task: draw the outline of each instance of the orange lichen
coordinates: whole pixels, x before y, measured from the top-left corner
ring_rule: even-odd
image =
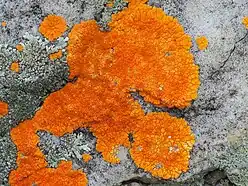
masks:
[[[7,22],[3,21],[2,20],[1,25],[2,27],[6,27],[7,26]]]
[[[197,37],[196,40],[197,45],[200,51],[201,50],[205,50],[208,46],[208,39],[204,36],[199,36],[201,37]]]
[[[55,60],[61,58],[63,54],[61,49],[59,49],[58,52],[53,53],[49,55],[50,60]]]
[[[10,182],[11,185],[15,186],[26,186],[30,185],[49,186],[54,186],[58,185],[63,186],[75,186],[73,185],[82,186],[86,186],[88,182],[85,173],[84,173],[80,171],[72,170],[72,163],[70,162],[64,162],[62,161],[55,170],[55,168],[47,168],[43,167],[39,169],[35,172],[29,173],[29,176],[17,182]],[[30,167],[35,166],[34,162],[29,162]]]
[[[19,62],[17,61],[15,61],[11,63],[10,70],[11,70],[17,73],[19,72]]]
[[[125,0],[128,2],[132,5],[143,4],[147,2],[149,0]]]
[[[134,142],[130,151],[131,156],[136,164],[141,168],[152,173],[152,175],[162,177],[166,179],[171,178],[177,178],[182,172],[186,172],[188,168],[188,164],[190,156],[189,152],[192,148],[194,143],[194,136],[191,132],[190,128],[184,119],[180,119],[170,116],[166,113],[150,113],[141,120],[137,122],[133,130],[133,134]]]
[[[17,50],[21,52],[22,51],[24,50],[24,46],[21,44],[17,44],[16,47]]]
[[[56,15],[48,15],[42,22],[40,25],[39,30],[40,33],[49,40],[52,41],[56,39],[62,35],[66,30],[67,29],[67,25],[65,19],[63,17]]]
[[[191,43],[190,37],[184,33],[183,28],[174,17],[166,16],[161,9],[151,7],[142,4],[134,7],[133,6],[117,14],[113,15],[112,22],[109,24],[111,28],[111,32],[105,33],[100,31],[95,21],[82,22],[74,27],[69,35],[70,39],[68,49],[68,62],[70,66],[70,77],[78,76],[81,74],[90,74],[93,78],[102,77],[106,78],[114,84],[117,84],[120,89],[128,91],[130,88],[138,90],[146,97],[151,97],[162,105],[169,107],[177,107],[182,108],[190,105],[191,100],[197,98],[197,90],[199,86],[198,67],[193,62],[193,57],[189,50]],[[169,52],[170,56],[164,55]]]
[[[247,30],[248,28],[248,17],[244,17],[242,21],[242,22],[246,28]]]
[[[0,101],[0,118],[7,114],[8,112],[8,104],[6,102]]]
[[[32,185],[32,183],[36,183],[40,185],[44,185],[47,183],[52,183],[50,184],[57,183],[52,180],[48,179],[51,176],[60,178],[56,182],[60,185],[74,184],[83,186],[86,185],[86,177],[82,172],[78,171],[73,171],[71,167],[70,163],[65,163],[56,169],[46,168],[47,166],[44,156],[37,146],[39,139],[36,134],[38,130],[42,128],[42,117],[41,120],[34,122],[32,120],[28,120],[24,122],[19,124],[18,127],[11,129],[11,137],[13,141],[18,147],[18,152],[17,163],[18,169],[11,172],[10,177],[10,185],[16,185],[21,186]],[[41,126],[38,125],[41,124]]]
[[[107,4],[105,5],[108,7],[113,7],[114,3],[114,0],[109,0]]]
[[[87,163],[88,162],[92,159],[92,156],[89,154],[84,154],[82,155],[83,161]]]
[[[158,105],[183,108],[189,105],[191,101],[197,97],[197,91],[199,84],[198,66],[193,63],[193,57],[189,50],[191,46],[191,41],[189,36],[185,34],[183,28],[175,18],[165,15],[162,10],[142,4],[144,0],[132,0],[130,4],[136,4],[113,16],[109,25],[111,28],[111,32],[101,32],[95,21],[87,21],[75,25],[69,35],[68,55],[67,59],[70,69],[70,78],[77,76],[76,82],[67,84],[64,88],[50,95],[32,119],[24,121],[11,131],[11,136],[18,149],[17,170],[11,172],[10,177],[11,183],[19,183],[27,177],[37,182],[42,179],[39,173],[37,177],[33,174],[42,170],[49,172],[44,158],[37,146],[38,141],[37,130],[46,130],[57,136],[72,132],[77,128],[86,127],[90,129],[97,138],[96,149],[101,152],[105,160],[112,163],[119,163],[118,148],[122,146],[129,148],[134,162],[140,167],[156,176],[164,178],[175,178],[188,169],[189,154],[194,142],[194,137],[185,120],[172,117],[166,113],[152,113],[145,115],[140,106],[130,95],[130,91],[138,91],[146,100]],[[133,135],[134,141],[129,140],[129,135]]]

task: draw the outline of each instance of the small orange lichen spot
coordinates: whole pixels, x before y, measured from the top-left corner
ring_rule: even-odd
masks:
[[[244,17],[242,21],[242,22],[246,28],[247,30],[248,28],[248,17]]]
[[[50,60],[54,60],[58,59],[62,57],[62,50],[60,49],[59,48],[58,52],[53,53],[49,55]]]
[[[0,118],[7,114],[8,112],[8,104],[2,101],[0,101]]]
[[[24,50],[24,46],[22,44],[18,44],[17,43],[16,48],[18,51],[23,51]]]
[[[208,39],[204,36],[199,36],[201,37],[197,37],[196,40],[197,45],[200,51],[201,50],[205,50],[208,46]]]
[[[92,156],[89,154],[84,154],[82,155],[83,161],[87,163],[88,162],[92,159]]]
[[[108,7],[113,7],[114,3],[114,0],[109,0],[107,4],[105,5]]]
[[[17,73],[19,72],[19,62],[16,61],[12,62],[12,63],[10,67],[10,71],[11,70]]]
[[[125,0],[131,4],[143,4],[147,2],[149,0]]]
[[[2,27],[6,27],[7,25],[8,24],[4,21],[1,22]]]
[[[67,29],[67,25],[65,19],[63,17],[56,15],[48,15],[42,22],[40,25],[39,30],[40,33],[49,40],[52,41],[56,39],[62,35],[66,30]]]

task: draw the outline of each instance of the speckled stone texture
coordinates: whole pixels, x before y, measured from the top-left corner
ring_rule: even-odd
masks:
[[[192,105],[184,110],[169,110],[172,115],[186,118],[195,134],[196,138],[196,144],[191,154],[190,167],[189,171],[175,180],[168,181],[155,178],[135,166],[130,158],[127,149],[121,148],[118,155],[122,161],[117,165],[111,165],[103,160],[100,153],[95,151],[96,138],[88,131],[83,129],[79,129],[73,133],[61,137],[57,137],[43,131],[39,132],[40,140],[39,146],[45,155],[51,167],[55,166],[61,159],[72,160],[74,168],[84,170],[88,176],[90,186],[112,186],[116,185],[135,186],[147,185],[162,186],[229,186],[233,185],[242,186],[248,186],[248,44],[248,32],[242,24],[242,18],[248,15],[248,0],[150,0],[149,5],[160,7],[168,14],[178,18],[180,22],[185,28],[185,32],[192,36],[193,47],[192,52],[195,57],[195,63],[199,65],[201,82],[198,99],[194,101]],[[32,117],[41,105],[43,100],[52,92],[62,88],[68,80],[68,68],[65,55],[58,61],[56,67],[47,62],[47,55],[61,48],[65,48],[67,43],[66,32],[60,40],[53,44],[49,44],[38,32],[38,27],[43,18],[49,14],[55,14],[63,16],[66,20],[70,28],[81,20],[96,19],[103,29],[107,29],[106,24],[110,17],[111,13],[119,11],[127,4],[120,0],[116,0],[116,8],[111,11],[104,6],[107,0],[0,0],[0,21],[7,21],[7,27],[0,27],[0,99],[8,102],[10,107],[8,115],[0,119],[0,185],[8,185],[8,173],[16,167],[16,149],[9,136],[9,130],[23,120]],[[8,65],[19,55],[14,46],[21,41],[30,49],[21,57],[21,72],[19,76],[8,70]],[[206,51],[198,51],[195,41],[195,37],[205,35],[209,41],[209,45]],[[86,165],[76,155],[88,151],[95,159]],[[166,108],[162,109],[156,108],[143,102],[138,95],[133,95],[147,111],[168,111]],[[70,143],[64,143],[63,139],[69,139]],[[68,150],[66,154],[62,146]]]

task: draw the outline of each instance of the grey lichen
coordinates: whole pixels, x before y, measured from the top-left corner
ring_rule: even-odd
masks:
[[[8,115],[0,120],[6,123],[1,126],[0,132],[6,132],[15,124],[5,124],[7,123],[15,123],[29,116],[38,108],[44,98],[50,93],[61,88],[66,84],[68,75],[68,68],[65,55],[60,59],[53,61],[49,60],[49,54],[64,48],[67,44],[67,39],[60,38],[55,44],[51,44],[45,39],[27,34],[23,38],[22,43],[24,46],[24,51],[18,51],[14,46],[0,45],[0,99],[9,103],[9,115]],[[10,66],[14,61],[18,61],[20,68],[19,72],[17,73],[10,70]]]
[[[15,158],[16,160],[16,150],[15,146],[11,141],[9,133],[6,133],[4,136],[0,136],[0,185],[3,186],[8,185],[8,175],[10,171],[16,167]]]
[[[240,131],[239,133],[231,134],[229,134],[227,138],[228,140],[228,145],[226,153],[222,154],[219,156],[213,158],[212,160],[213,164],[219,168],[224,170],[226,173],[230,181],[238,186],[247,186],[248,184],[248,132],[246,131]]]
[[[121,160],[120,164],[112,164],[105,161],[100,153],[95,150],[96,143],[96,139],[88,129],[84,128],[80,128],[72,133],[59,137],[55,136],[48,132],[44,131],[38,131],[37,134],[40,137],[40,141],[38,145],[42,152],[45,156],[49,167],[57,167],[58,163],[63,160],[68,161],[72,161],[73,169],[81,170],[86,173],[88,180],[88,185],[91,186],[102,185],[100,186],[120,185],[124,181],[132,177],[144,176],[149,177],[150,175],[145,173],[141,170],[136,167],[131,159],[127,149],[121,146],[119,150],[118,156]],[[92,158],[89,162],[84,162],[82,158],[83,153],[91,154]]]
[[[65,134],[64,136],[59,137],[55,136],[48,132],[44,131],[38,131],[37,134],[40,138],[40,141],[38,145],[41,150],[45,156],[49,167],[57,167],[57,166],[60,162],[62,160],[72,161],[74,166],[79,167],[83,165],[82,154],[92,152],[95,147],[94,148],[95,143],[92,143],[94,139],[92,135],[85,129],[82,129],[82,131],[69,134]]]
[[[128,6],[128,3],[126,1],[122,0],[114,0],[113,3],[113,5],[109,7],[108,7],[106,2],[106,5],[102,10],[103,11],[96,15],[95,18],[98,24],[103,31],[106,31],[110,29],[108,25],[112,18],[112,14],[115,14],[119,12],[124,9],[124,8]],[[105,1],[107,2],[109,1]]]
[[[8,185],[8,175],[10,171],[16,167],[16,149],[10,138],[10,129],[18,124],[22,120],[32,117],[38,108],[41,106],[42,102],[48,94],[61,88],[66,84],[68,75],[68,67],[66,61],[66,53],[59,59],[52,61],[49,58],[49,54],[57,51],[60,49],[64,49],[67,44],[67,38],[60,38],[54,43],[50,43],[45,39],[28,34],[26,34],[22,39],[21,43],[25,47],[22,52],[17,50],[15,46],[5,45],[0,45],[0,100],[7,102],[9,106],[9,110],[8,114],[0,119],[0,185]],[[10,69],[11,63],[17,60],[20,68],[19,72],[15,72]]]

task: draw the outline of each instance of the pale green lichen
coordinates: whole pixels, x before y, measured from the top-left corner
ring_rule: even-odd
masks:
[[[229,143],[227,147],[227,151],[223,154],[219,156],[215,157],[211,159],[212,163],[217,167],[225,171],[230,181],[238,186],[244,186],[248,185],[248,135],[247,131],[243,130],[243,131],[236,132],[235,134],[229,134],[227,138],[227,139]]]
[[[21,41],[17,41],[24,46],[24,51],[18,51],[15,45],[0,44],[0,99],[8,103],[9,105],[9,113],[0,119],[0,185],[8,185],[8,175],[11,170],[12,169],[16,168],[16,149],[10,138],[8,131],[19,122],[32,116],[39,107],[46,96],[50,93],[62,87],[67,82],[68,70],[65,53],[63,57],[52,62],[49,58],[49,54],[55,52],[60,49],[64,49],[67,44],[67,38],[59,38],[56,42],[52,44],[42,38],[34,36],[29,34],[25,34]],[[18,73],[11,71],[10,66],[14,60],[19,62],[20,70]]]
[[[94,148],[95,150],[94,143],[91,142],[96,140],[89,133],[88,134],[86,129],[82,129],[82,131],[64,135],[64,136],[59,137],[55,136],[48,132],[44,131],[40,131],[36,134],[40,137],[39,147],[45,156],[48,163],[49,167],[57,167],[58,164],[63,160],[73,161],[74,165],[75,163],[80,166],[83,164],[82,154],[86,153],[90,153]]]

